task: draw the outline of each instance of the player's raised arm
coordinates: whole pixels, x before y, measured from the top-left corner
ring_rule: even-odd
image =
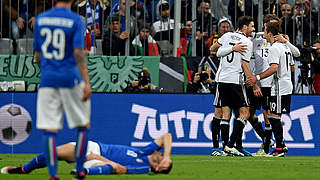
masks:
[[[83,80],[85,84],[83,97],[82,98],[83,101],[85,101],[90,98],[91,94],[91,89],[89,80],[88,71],[86,60],[85,51],[83,49],[79,48],[75,48],[74,51],[74,55],[79,69]]]
[[[166,133],[154,141],[157,145],[164,148],[164,157],[157,168],[155,169],[160,172],[162,172],[160,171],[167,169],[170,165],[171,167],[172,161],[170,157],[172,145],[172,135],[170,133]]]
[[[172,143],[172,135],[169,133],[167,133],[163,135],[155,140],[154,141],[159,147],[163,147],[164,149],[164,156],[169,156],[170,158]]]
[[[279,34],[275,36],[275,39],[280,42],[283,43],[285,43],[290,49],[294,57],[298,57],[300,56],[300,52],[298,48],[297,47],[290,43],[288,35]]]

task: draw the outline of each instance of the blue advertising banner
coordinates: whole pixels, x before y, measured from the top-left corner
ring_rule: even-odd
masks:
[[[91,128],[89,138],[95,141],[99,141],[104,143],[128,145],[138,147],[144,146],[154,139],[167,132],[173,133],[173,154],[210,154],[212,144],[211,129],[210,129],[214,108],[212,105],[214,96],[210,95],[168,94],[105,94],[99,93],[92,95],[92,113]],[[38,153],[42,151],[42,131],[36,129],[36,93],[0,93],[0,153]],[[315,156],[320,156],[320,123],[319,119],[320,101],[320,96],[296,95],[292,97],[291,113],[282,116],[284,132],[284,138],[289,150],[288,155]],[[262,143],[249,123],[245,127],[243,138],[243,145],[251,152],[255,152]],[[64,129],[59,132],[57,140],[58,145],[75,140],[75,130],[70,130],[65,123]],[[263,116],[260,110],[257,115],[262,122]]]

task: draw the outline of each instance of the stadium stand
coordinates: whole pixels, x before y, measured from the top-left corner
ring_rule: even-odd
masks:
[[[17,42],[17,54],[23,54],[32,55],[33,53],[33,39],[25,38],[27,39],[18,39]]]
[[[163,40],[161,41],[157,41],[158,45],[160,49],[160,55],[163,56],[168,56],[172,55],[173,51],[173,45],[167,40]]]
[[[0,54],[12,54],[13,52],[13,46],[12,42],[14,42],[10,39],[6,38],[1,38],[0,41]]]
[[[103,55],[102,46],[102,39],[96,39],[96,50],[95,55]]]

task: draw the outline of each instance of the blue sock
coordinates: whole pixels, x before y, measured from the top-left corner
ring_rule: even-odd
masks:
[[[113,167],[111,165],[107,164],[105,165],[99,166],[95,166],[88,169],[88,175],[105,175],[112,174],[113,172]]]
[[[75,150],[76,168],[78,173],[80,172],[84,172],[84,168],[83,165],[86,159],[87,148],[88,140],[87,136],[88,130],[89,129],[83,128],[79,128],[78,131],[77,141]]]
[[[38,155],[34,158],[28,163],[23,166],[24,167],[24,171],[27,173],[28,173],[35,169],[46,167],[46,157],[44,153],[42,153]]]
[[[44,132],[45,144],[45,148],[44,152],[46,157],[46,163],[49,171],[49,175],[52,177],[56,177],[57,175],[57,156],[55,140],[57,135],[57,133],[49,132]]]

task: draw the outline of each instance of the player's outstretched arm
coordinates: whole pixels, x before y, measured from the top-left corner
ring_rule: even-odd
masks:
[[[241,43],[243,42],[239,42],[235,44],[235,45],[227,47],[219,47],[218,51],[217,52],[217,57],[222,57],[226,56],[234,51],[237,52],[239,52],[241,54],[245,53],[247,50],[247,46],[249,45],[243,44]]]
[[[265,71],[259,75],[255,76],[252,76],[246,80],[246,83],[250,85],[255,85],[258,80],[263,79],[272,75],[276,72],[277,72],[278,68],[278,64],[272,63],[274,64],[271,64],[269,68]]]
[[[233,49],[232,48],[234,47],[229,46],[231,47],[224,47],[222,46],[218,48],[217,52],[216,56],[217,54],[217,57],[223,57],[229,55],[231,52],[232,54]]]
[[[74,51],[74,55],[79,69],[83,80],[85,84],[83,97],[82,100],[85,101],[90,98],[91,94],[91,89],[89,80],[87,64],[86,59],[85,52],[84,50],[79,48],[75,48]]]

